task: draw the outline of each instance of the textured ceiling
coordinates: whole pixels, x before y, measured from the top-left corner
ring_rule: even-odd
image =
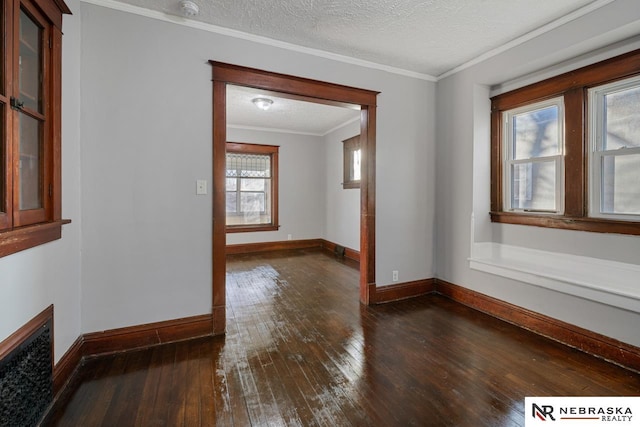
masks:
[[[606,3],[606,0],[358,0],[192,0],[200,7],[200,14],[192,19],[281,41],[433,76],[438,76],[466,62],[591,3]],[[179,0],[122,0],[121,2],[171,14],[179,14]]]
[[[200,15],[190,19],[221,27],[321,51],[345,56],[435,78],[455,68],[584,7],[598,7],[612,0],[273,0],[192,0],[200,7]],[[269,112],[259,110],[249,102],[258,94],[238,87],[229,91],[228,110],[228,125],[239,127],[266,128],[321,135],[359,115],[352,110],[277,98]],[[179,0],[118,0],[120,2],[171,15],[180,15]]]
[[[227,125],[233,127],[278,130],[297,133],[317,135],[323,135],[349,122],[356,120],[360,117],[360,109],[330,106],[298,100],[289,99],[269,93],[266,94],[260,90],[237,86],[227,85]],[[266,97],[275,101],[267,111],[257,108],[251,101],[258,97]]]

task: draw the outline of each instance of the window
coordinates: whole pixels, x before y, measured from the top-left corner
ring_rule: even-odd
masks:
[[[71,13],[62,1],[34,0],[13,0],[4,10],[11,13],[3,15],[1,23],[5,37],[4,61],[0,67],[0,112],[3,124],[0,130],[0,257],[60,238],[62,221],[61,216],[60,128],[61,54],[60,50],[62,13]]]
[[[361,156],[362,154],[360,144],[360,137],[358,135],[343,141],[343,160],[344,158],[343,188],[347,189],[354,188],[360,188],[361,172]]]
[[[589,89],[590,151],[590,215],[594,217],[634,220],[640,220],[640,76]]]
[[[278,181],[277,177],[278,165],[278,146],[237,143],[227,143],[226,164],[226,232],[271,231],[279,229],[278,220],[277,195]]]
[[[504,121],[506,128],[503,151],[507,154],[505,170],[505,188],[506,188],[504,205],[511,211],[558,213],[562,213],[562,179],[564,142],[563,125],[563,102],[560,98],[505,112]]]
[[[640,66],[640,50],[638,50],[515,90],[492,98],[491,139],[491,220],[497,222],[610,233],[640,234]]]

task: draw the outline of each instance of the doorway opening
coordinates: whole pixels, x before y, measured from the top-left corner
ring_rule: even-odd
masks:
[[[238,66],[214,61],[210,61],[213,73],[213,196],[212,277],[213,303],[212,308],[213,334],[224,334],[226,325],[226,165],[227,122],[226,118],[227,96],[227,85],[245,86],[291,98],[324,104],[340,106],[360,105],[360,134],[362,154],[361,163],[360,206],[360,273],[359,294],[361,303],[367,305],[372,301],[375,293],[375,178],[376,104],[377,92]]]

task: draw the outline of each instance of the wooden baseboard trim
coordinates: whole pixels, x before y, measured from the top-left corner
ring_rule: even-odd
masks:
[[[280,250],[308,249],[315,248],[322,248],[322,239],[309,239],[305,240],[292,240],[286,241],[264,242],[257,243],[235,244],[226,246],[226,254],[229,255],[254,253],[275,251]]]
[[[4,359],[8,355],[50,320],[53,322],[53,317],[54,313],[53,309],[53,305],[50,305],[5,339],[0,342],[0,360]],[[52,322],[51,331],[51,354],[53,360],[54,338],[54,326]]]
[[[629,369],[640,372],[640,348],[631,345],[597,333],[587,330],[506,302],[436,278],[436,292],[467,306],[564,344]]]
[[[356,250],[349,248],[345,247],[344,257],[348,259],[352,260],[360,264],[360,252]],[[322,244],[322,248],[328,252],[335,253],[335,249],[337,244],[324,239],[321,239]]]
[[[75,372],[81,364],[83,355],[83,337],[79,336],[67,351],[55,365],[53,372],[53,382],[54,396],[58,395],[65,387],[68,384]]]
[[[374,304],[386,303],[420,296],[435,292],[435,279],[431,278],[432,279],[426,279],[379,287],[375,287],[375,291],[370,297],[370,302]]]
[[[213,332],[213,322],[211,314],[196,316],[128,327],[98,332],[89,333],[83,335],[82,353],[84,357],[91,357],[145,348],[167,343],[192,339],[205,336],[211,336]]]
[[[246,254],[284,250],[311,249],[320,248],[332,253],[335,251],[337,244],[324,239],[308,239],[304,240],[279,241],[271,242],[266,242],[226,245],[226,255]],[[360,255],[359,251],[345,247],[345,257],[359,263],[360,261]]]

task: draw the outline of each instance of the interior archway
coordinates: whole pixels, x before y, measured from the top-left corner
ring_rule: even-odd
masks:
[[[225,226],[226,222],[225,199],[226,117],[226,93],[228,84],[251,87],[304,99],[309,101],[336,105],[351,104],[361,105],[361,116],[360,120],[362,156],[361,166],[360,205],[360,302],[367,305],[371,302],[375,293],[375,177],[376,101],[378,92],[344,86],[212,61],[210,61],[213,73],[213,205],[212,222],[213,226],[212,245],[212,288],[213,294],[212,317],[214,334],[224,334],[226,326],[226,241]]]

